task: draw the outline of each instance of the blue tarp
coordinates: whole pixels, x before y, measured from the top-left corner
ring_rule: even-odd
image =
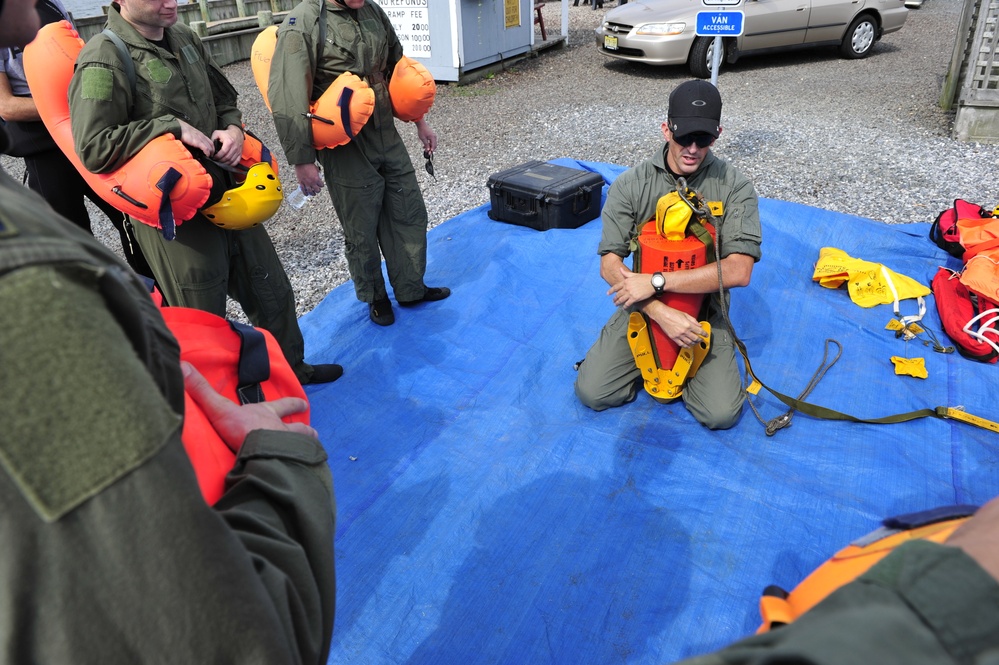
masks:
[[[797,414],[790,427],[769,438],[748,407],[736,428],[714,433],[696,424],[680,403],[661,406],[642,392],[634,403],[597,414],[579,404],[573,394],[574,363],[583,356],[614,309],[598,270],[599,219],[573,230],[536,231],[491,220],[482,206],[448,221],[430,231],[427,283],[452,287],[453,295],[443,302],[396,311],[397,323],[384,329],[371,323],[348,282],[301,319],[310,360],[343,362],[347,374],[336,383],[308,388],[315,424],[329,453],[338,503],[336,546],[338,597],[331,663],[507,663],[663,663],[712,650],[756,630],[759,593],[769,583],[791,588],[835,551],[878,526],[883,517],[951,504],[982,503],[998,493],[996,433],[933,418],[886,426],[823,421]],[[824,289],[810,279],[821,246],[834,246],[928,284],[939,265],[958,265],[927,239],[928,223],[895,226],[776,200],[762,199],[763,254],[750,286],[733,292],[732,320],[762,381],[793,396],[803,390],[822,359],[825,338],[841,342],[844,355],[810,396],[810,401],[867,418],[951,404],[996,421],[998,369],[900,340],[886,329],[892,306],[861,309],[841,290]],[[890,356],[925,357],[929,379],[895,376]],[[623,167],[558,159],[555,163],[596,171],[612,182]],[[753,401],[765,419],[787,409],[765,390]],[[931,296],[926,324],[943,336]],[[915,313],[915,301],[907,300],[902,314]]]

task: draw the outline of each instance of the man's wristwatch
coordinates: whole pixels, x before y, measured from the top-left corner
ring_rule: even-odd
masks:
[[[651,277],[651,283],[657,296],[663,295],[666,282],[664,274],[661,272],[654,272]]]

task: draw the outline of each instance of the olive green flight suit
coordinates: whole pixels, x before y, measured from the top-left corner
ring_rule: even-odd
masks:
[[[320,0],[304,0],[290,12],[280,27],[268,85],[268,95],[277,131],[290,164],[321,163],[332,201],[344,230],[347,262],[358,300],[369,303],[386,298],[386,288],[381,269],[381,253],[397,300],[410,301],[424,297],[428,215],[409,155],[396,128],[388,93],[387,80],[404,51],[383,9],[370,1],[354,13],[328,1],[325,6],[326,40],[317,66]],[[309,120],[302,115],[341,73],[349,71],[363,78],[372,86],[376,97],[374,113],[358,134],[345,146],[317,151],[313,148]]]
[[[14,663],[245,663],[326,663],[335,609],[334,537],[335,525],[332,481],[323,448],[309,436],[257,429],[247,437],[217,505],[206,506],[180,437],[184,398],[178,347],[141,282],[111,251],[50,209],[44,200],[0,171],[0,395],[0,543],[0,661]]]
[[[208,136],[217,129],[241,125],[241,114],[236,105],[237,93],[190,28],[180,23],[164,30],[171,50],[166,50],[146,40],[111,6],[108,11],[108,27],[124,41],[135,64],[136,83],[135,96],[115,45],[106,37],[96,36],[80,52],[69,92],[72,128],[77,153],[86,168],[98,173],[117,169],[155,137],[169,133],[180,139],[179,117]],[[238,231],[220,229],[199,214],[178,226],[175,240],[166,241],[159,230],[139,222],[134,223],[136,237],[169,304],[199,309],[225,316],[227,294],[237,300],[252,323],[273,333],[299,379],[311,378],[312,367],[304,363],[304,341],[298,323],[293,290],[264,225]]]

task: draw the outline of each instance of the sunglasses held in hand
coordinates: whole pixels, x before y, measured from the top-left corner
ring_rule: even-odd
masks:
[[[423,156],[426,161],[425,164],[425,171],[435,179],[437,179],[434,172],[433,159],[433,153],[428,150],[423,150]]]

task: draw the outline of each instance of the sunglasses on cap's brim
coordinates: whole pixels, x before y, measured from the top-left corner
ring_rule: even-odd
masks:
[[[673,135],[673,141],[682,147],[688,147],[695,142],[698,148],[705,148],[710,146],[714,141],[717,138],[707,133],[692,133],[681,136]]]

